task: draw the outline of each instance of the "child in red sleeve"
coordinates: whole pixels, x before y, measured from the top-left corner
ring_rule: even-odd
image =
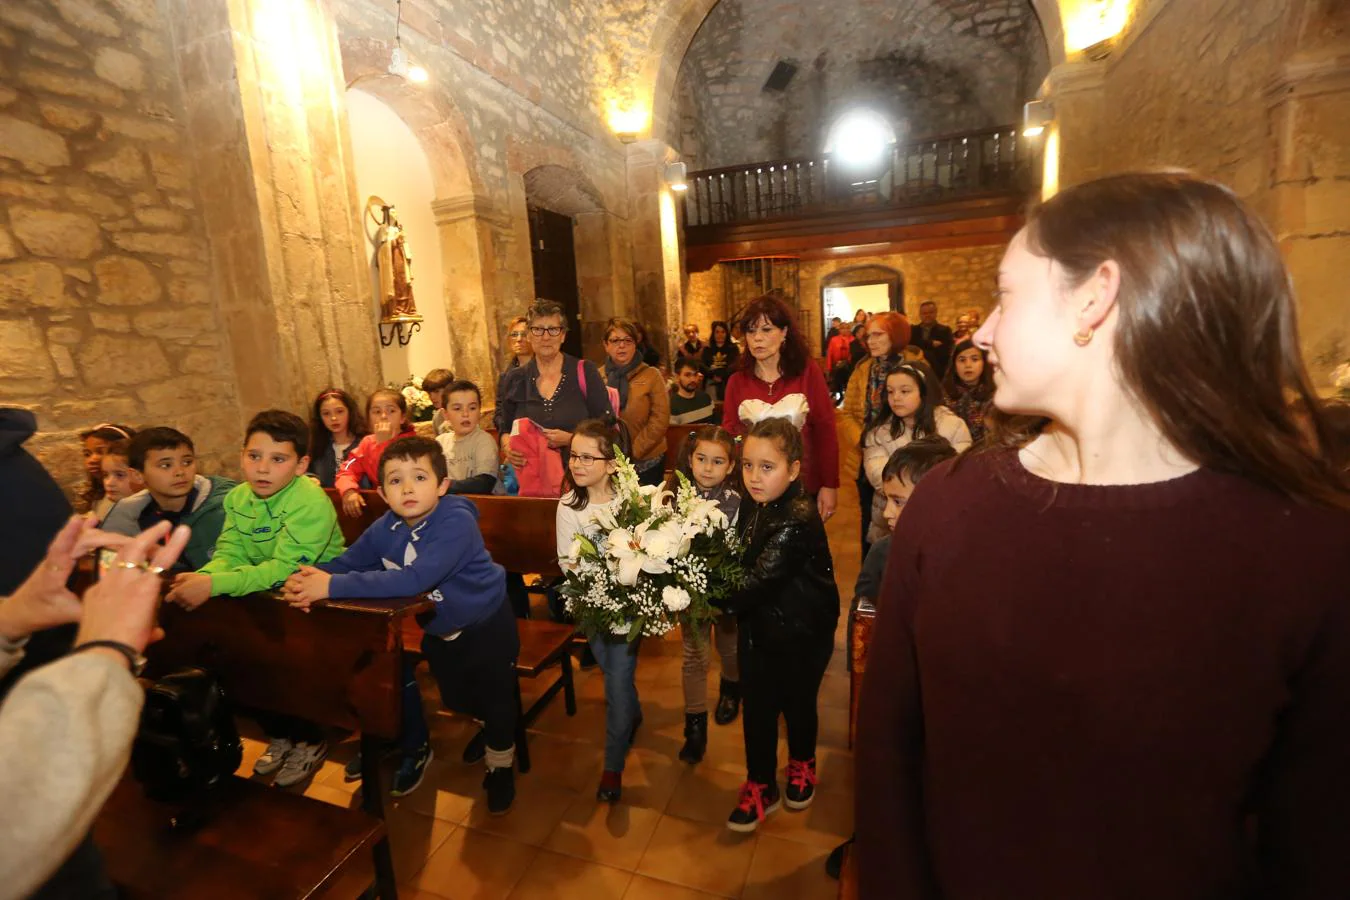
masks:
[[[339,470],[334,484],[343,501],[342,508],[345,514],[352,517],[359,515],[366,503],[359,493],[362,476],[370,484],[379,484],[379,463],[385,447],[396,438],[416,435],[408,416],[407,402],[400,392],[390,389],[379,389],[372,393],[367,403],[366,418],[373,432],[364,437]]]

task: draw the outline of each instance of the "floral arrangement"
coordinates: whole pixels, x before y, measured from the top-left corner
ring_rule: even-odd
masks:
[[[745,579],[738,536],[714,500],[704,500],[681,473],[676,494],[656,486],[641,486],[630,459],[617,453],[616,504],[596,514],[597,532],[575,535],[567,556],[560,560],[567,579],[561,590],[567,609],[584,633],[621,635],[632,641],[639,637],[663,635],[683,619],[697,624],[719,615],[713,603],[731,594]]]
[[[423,379],[419,376],[410,374],[407,381],[402,386],[391,383],[386,386],[390,389],[397,391],[402,395],[407,403],[409,416],[413,422],[431,421],[434,411],[430,396],[423,388]]]

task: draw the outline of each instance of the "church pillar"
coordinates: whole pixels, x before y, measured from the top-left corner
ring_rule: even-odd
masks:
[[[367,275],[343,101],[344,85],[334,23],[324,0],[173,0],[173,18],[189,133],[194,146],[204,216],[220,288],[221,313],[236,365],[240,406],[245,416],[268,405],[303,410],[318,390],[332,383],[362,394],[379,385],[380,373],[374,311]]]
[[[498,365],[494,364],[492,347],[496,344],[491,333],[497,319],[488,315],[488,298],[494,298],[493,277],[496,270],[492,241],[493,211],[479,199],[470,197],[436,200],[431,207],[438,227],[444,281],[443,290],[449,322],[450,352],[456,377],[469,379],[479,386],[485,406],[494,402]]]
[[[683,312],[680,253],[682,235],[677,200],[664,178],[665,165],[680,158],[674,149],[660,140],[646,140],[627,145],[627,163],[629,218],[631,222],[634,299],[634,314],[647,328],[649,340],[660,351],[663,363],[668,363],[682,324]]]
[[[1042,96],[1054,104],[1054,124],[1040,138],[1045,141],[1047,168],[1045,182],[1051,189],[1068,187],[1103,175],[1103,135],[1108,129],[1107,114],[1105,107],[1105,63],[1081,60],[1056,65],[1047,76]]]
[[[1350,259],[1350,7],[1335,0],[1310,0],[1305,5],[1299,45],[1273,81],[1268,94],[1273,151],[1272,220],[1298,291],[1302,350],[1315,382],[1327,388],[1332,368],[1350,359],[1350,303],[1346,299],[1344,263]]]

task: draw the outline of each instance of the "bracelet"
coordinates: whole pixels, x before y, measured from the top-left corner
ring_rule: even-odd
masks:
[[[96,640],[86,642],[75,647],[66,655],[70,656],[88,650],[101,647],[117,651],[126,658],[133,676],[139,676],[145,668],[147,662],[146,658],[133,647],[124,643],[110,640]]]

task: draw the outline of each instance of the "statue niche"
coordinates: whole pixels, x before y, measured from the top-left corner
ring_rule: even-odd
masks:
[[[414,333],[420,329],[423,318],[417,312],[413,288],[412,255],[407,243],[405,231],[400,224],[394,207],[377,196],[370,196],[366,206],[366,216],[377,226],[372,239],[375,246],[374,262],[378,278],[378,294],[380,305],[381,344],[388,347],[396,336],[400,346],[407,345]],[[385,326],[390,326],[387,338]]]

